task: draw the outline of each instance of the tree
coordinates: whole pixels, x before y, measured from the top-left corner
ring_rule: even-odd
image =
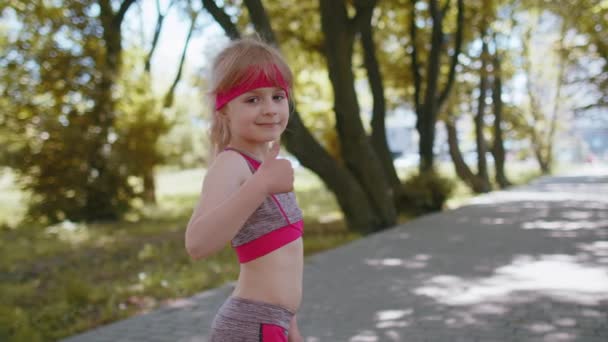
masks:
[[[387,141],[385,120],[386,112],[386,104],[383,78],[378,59],[376,55],[376,48],[373,37],[372,22],[372,18],[377,2],[376,0],[371,1],[359,0],[354,2],[357,14],[354,20],[360,36],[364,58],[364,63],[373,99],[373,104],[371,126],[372,130],[371,139],[371,143],[378,157],[383,169],[386,178],[393,193],[395,204],[398,209],[401,205],[399,202],[403,201],[402,194],[402,186],[395,169],[392,156]]]
[[[475,134],[477,161],[477,173],[473,172],[464,159],[461,153],[458,139],[458,135],[455,122],[451,114],[444,119],[448,138],[449,151],[457,174],[474,192],[479,193],[487,192],[491,190],[488,174],[486,157],[487,145],[486,139],[484,135],[485,127],[486,93],[488,89],[488,69],[487,71],[488,58],[487,27],[483,25],[480,28],[481,51],[479,58],[480,59],[478,95],[477,102],[477,107],[473,118]],[[472,100],[465,98],[465,102]],[[463,82],[459,85],[463,88]]]
[[[132,200],[141,195],[141,191],[132,181],[132,176],[141,177],[147,168],[161,160],[153,143],[164,127],[162,119],[142,122],[129,120],[121,111],[130,106],[125,102],[137,97],[124,96],[129,89],[121,86],[122,42],[122,24],[126,13],[135,1],[129,0],[118,2],[92,1],[67,1],[62,4],[14,1],[11,8],[3,8],[2,15],[9,15],[21,25],[0,61],[2,65],[3,97],[9,99],[11,111],[2,114],[2,123],[11,129],[9,165],[19,172],[21,185],[32,193],[30,216],[50,221],[67,219],[76,220],[99,220],[116,219],[131,208]],[[133,163],[144,159],[150,162]]]
[[[435,134],[435,126],[438,115],[442,110],[449,95],[455,78],[456,67],[461,49],[464,20],[464,4],[462,0],[457,0],[457,14],[456,31],[448,74],[444,87],[440,89],[439,77],[441,76],[441,54],[444,48],[444,40],[446,36],[444,29],[444,21],[450,8],[450,0],[441,8],[438,0],[429,0],[429,10],[432,23],[430,49],[429,55],[426,61],[426,65],[422,64],[420,58],[420,49],[418,39],[417,0],[411,0],[410,33],[412,45],[411,55],[411,68],[414,79],[414,101],[417,118],[416,127],[419,133],[420,173],[433,169],[434,155],[433,151]]]
[[[352,19],[348,15],[345,3],[341,1],[320,0],[320,8],[322,28],[325,39],[325,53],[330,78],[334,92],[334,109],[336,116],[336,128],[340,138],[341,154],[346,166],[350,170],[366,192],[370,203],[381,219],[381,226],[388,226],[395,222],[395,210],[393,196],[384,177],[384,172],[377,155],[370,144],[360,118],[360,110],[354,85],[354,77],[352,65],[353,48],[355,28]],[[383,146],[377,146],[381,150],[386,149],[386,140]]]
[[[477,111],[474,118],[477,153],[477,172],[482,187],[479,191],[483,192],[488,192],[491,188],[488,173],[486,153],[488,149],[486,139],[484,135],[485,127],[485,121],[484,121],[486,106],[486,99],[488,88],[488,62],[489,57],[488,44],[488,31],[487,24],[484,20],[480,28],[480,38],[482,42],[482,48],[480,57],[481,61],[481,67],[479,71],[480,76],[479,93],[477,104]]]
[[[303,165],[317,173],[336,197],[344,213],[348,224],[351,229],[362,231],[376,230],[395,224],[396,214],[391,190],[383,178],[384,172],[371,145],[360,120],[351,62],[353,51],[353,44],[356,28],[346,12],[346,6],[343,2],[320,1],[320,12],[326,47],[323,51],[327,62],[335,98],[336,126],[340,142],[340,160],[334,159],[314,138],[310,132],[303,124],[298,112],[294,111],[284,137],[287,149],[297,157]],[[249,17],[257,32],[268,39],[276,39],[265,10],[258,0],[245,0],[244,4],[248,11]],[[230,20],[223,20],[225,12],[206,1],[206,7],[227,32],[238,38],[236,32],[240,32]],[[333,22],[334,14],[340,19],[338,23]],[[280,46],[276,40],[270,40],[273,45]],[[337,47],[329,50],[328,46]]]
[[[503,122],[504,124],[503,113],[503,102],[502,98],[503,90],[503,79],[504,75],[502,65],[501,53],[496,38],[496,33],[493,37],[494,52],[492,56],[493,77],[492,86],[492,101],[494,113],[493,128],[493,136],[494,138],[491,150],[494,159],[495,169],[495,179],[497,184],[503,189],[509,187],[511,184],[506,175],[505,168],[505,158],[504,137]]]
[[[470,2],[471,10],[466,20],[470,24],[465,32],[465,37],[472,36],[463,53],[462,70],[458,79],[458,88],[455,92],[454,97],[447,105],[449,114],[444,117],[448,139],[449,150],[457,174],[475,193],[488,192],[491,188],[486,157],[488,151],[493,153],[496,170],[495,175],[497,182],[502,188],[509,185],[504,169],[505,152],[503,138],[504,134],[503,129],[505,122],[503,113],[502,90],[502,79],[509,75],[502,68],[500,62],[501,56],[497,40],[498,30],[505,30],[504,26],[509,23],[506,18],[497,19],[497,13],[509,13],[510,5],[496,1]],[[458,118],[463,118],[454,112],[471,113],[474,129],[477,166],[475,173],[467,164],[460,150],[458,135],[456,124]],[[491,92],[493,119],[492,131],[486,124],[487,118],[491,113],[488,107]],[[473,99],[470,94],[476,97],[476,108],[474,112],[470,103]],[[470,80],[479,77],[478,86]],[[492,133],[492,140],[488,139],[489,133]],[[489,51],[492,46],[493,52]]]
[[[184,7],[182,11],[186,17],[190,20],[190,25],[181,55],[176,75],[171,85],[165,94],[161,111],[165,111],[173,106],[175,98],[175,90],[181,79],[187,51],[192,37],[196,29],[198,16],[200,11],[193,7],[192,0],[189,0],[183,3]],[[165,18],[170,9],[176,4],[175,0],[170,2],[164,12],[162,10],[158,0],[156,2],[157,17],[154,34],[149,51],[145,57],[144,72],[144,77],[148,80],[152,80],[151,69],[151,60],[156,49]],[[154,166],[157,164],[152,162],[143,175],[143,198],[146,203],[156,203],[156,194]],[[149,82],[145,92],[152,93],[151,82]],[[154,135],[156,141],[160,135],[161,130]],[[174,126],[176,121],[167,124],[167,126]],[[166,129],[161,132],[167,133]],[[143,83],[141,86],[146,87]]]
[[[564,85],[572,85],[578,87],[583,85],[589,88],[596,96],[586,103],[578,104],[575,109],[578,114],[585,115],[606,122],[606,117],[601,117],[602,109],[608,108],[608,37],[605,33],[607,28],[608,5],[605,0],[587,0],[579,1],[565,0],[558,3],[546,2],[539,6],[544,9],[548,9],[561,17],[565,26],[565,32],[575,33],[578,37],[577,43],[568,43],[563,52],[566,65]]]
[[[547,174],[551,172],[553,157],[553,144],[559,119],[559,103],[563,100],[559,97],[563,84],[563,75],[564,65],[562,48],[565,34],[565,27],[562,22],[559,36],[556,38],[559,46],[555,55],[557,70],[552,73],[542,71],[546,66],[546,61],[549,56],[546,52],[542,57],[533,54],[530,49],[530,44],[540,45],[539,40],[533,41],[532,26],[526,28],[522,42],[523,50],[522,63],[526,76],[526,89],[529,100],[527,110],[529,114],[526,118],[533,153],[538,163],[542,173]],[[542,17],[536,12],[530,12],[537,17],[530,22],[537,26]],[[548,103],[553,103],[553,114],[546,113],[544,109]],[[551,96],[545,88],[555,89],[555,95]],[[553,83],[554,87],[547,87],[547,83]],[[542,65],[538,61],[539,57],[543,59]],[[545,77],[541,77],[538,73],[542,73]],[[552,75],[553,80],[547,78]]]

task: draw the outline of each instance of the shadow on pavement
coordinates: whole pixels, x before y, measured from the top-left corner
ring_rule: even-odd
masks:
[[[471,204],[455,210],[422,218],[390,231],[378,234],[312,259],[308,271],[300,324],[307,335],[307,341],[608,341],[608,177],[580,177],[544,178],[528,186],[478,197]]]

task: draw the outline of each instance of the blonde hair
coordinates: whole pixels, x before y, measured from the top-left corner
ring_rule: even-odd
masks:
[[[278,50],[258,39],[252,38],[242,38],[232,42],[216,56],[212,64],[209,90],[207,94],[208,103],[211,115],[211,123],[209,131],[209,136],[211,152],[211,160],[228,145],[232,137],[226,120],[216,108],[216,98],[218,94],[229,90],[250,78],[252,67],[262,73],[277,85],[281,84],[279,77],[287,84],[290,102],[292,98],[291,93],[293,78],[291,70]],[[277,68],[281,75],[277,75]]]

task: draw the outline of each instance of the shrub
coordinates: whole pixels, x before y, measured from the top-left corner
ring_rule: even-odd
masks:
[[[441,210],[447,200],[454,192],[456,184],[452,179],[442,176],[435,171],[431,171],[423,174],[417,173],[406,180],[403,185],[403,191],[402,196],[399,202],[399,207],[400,211],[417,215]]]

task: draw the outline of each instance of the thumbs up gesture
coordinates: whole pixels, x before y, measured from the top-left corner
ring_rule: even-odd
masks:
[[[276,141],[275,141],[256,173],[265,187],[267,194],[287,193],[293,190],[294,176],[294,171],[289,161],[284,159],[277,159],[281,145]]]

